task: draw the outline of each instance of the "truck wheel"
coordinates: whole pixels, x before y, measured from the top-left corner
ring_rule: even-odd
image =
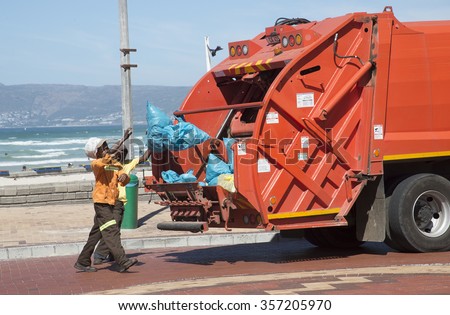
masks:
[[[446,179],[440,176],[432,174],[417,174],[406,179],[399,184],[395,189],[390,200],[388,211],[390,239],[405,251],[412,252],[422,252],[445,251],[450,249],[450,182]]]
[[[305,230],[305,239],[315,246],[326,248],[337,248],[346,249],[357,248],[365,242],[357,240],[355,227],[331,227],[329,228],[323,228],[309,229]]]
[[[386,234],[384,242],[384,243],[393,249],[394,249],[400,252],[406,252],[407,250],[392,238],[391,233],[389,226],[389,210],[388,212],[391,196],[385,198],[386,209],[386,230],[385,228]]]
[[[299,239],[304,237],[304,230],[281,230],[279,233],[282,238],[292,238]]]
[[[304,231],[304,238],[310,243],[315,246],[323,248],[328,248],[332,246],[329,243],[325,238],[321,232],[320,229],[308,229]]]

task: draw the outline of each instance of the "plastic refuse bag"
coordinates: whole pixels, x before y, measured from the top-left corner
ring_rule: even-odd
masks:
[[[159,127],[163,128],[172,124],[172,122],[170,118],[160,109],[149,102],[147,102],[147,121],[148,127],[149,129],[153,127]]]
[[[179,118],[177,124],[173,124],[170,118],[162,111],[148,102],[147,105],[147,137],[148,147],[152,149],[153,151],[158,153],[166,150],[179,151],[187,149],[203,142],[210,138],[208,134],[194,125]]]
[[[155,106],[148,102],[147,103],[147,137],[148,147],[154,152],[158,153],[163,151],[166,146],[167,148],[169,141],[169,135],[164,128],[169,126],[173,123],[165,113]]]
[[[218,176],[217,181],[217,185],[222,187],[226,190],[233,193],[237,191],[236,190],[234,183],[234,174],[222,174]]]
[[[206,176],[205,180],[208,185],[212,186],[217,185],[218,181],[218,176],[222,174],[230,174],[231,172],[230,166],[222,160],[215,155],[213,154],[209,154],[208,159],[208,161],[206,167]]]
[[[168,126],[164,128],[169,135],[169,145],[170,150],[179,151],[187,149],[196,145],[202,143],[210,138],[208,134],[191,123],[178,119],[178,123],[174,125]]]
[[[193,175],[193,170],[191,169],[185,173],[180,175],[175,172],[176,171],[170,170],[161,172],[161,175],[164,181],[168,183],[173,183],[192,182],[196,182],[197,178]]]
[[[197,180],[197,178],[193,175],[193,171],[192,169],[185,173],[180,175],[180,182],[196,182]]]

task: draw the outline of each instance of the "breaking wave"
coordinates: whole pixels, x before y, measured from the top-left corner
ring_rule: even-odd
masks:
[[[37,161],[29,162],[18,162],[20,161],[14,162],[15,161],[0,162],[0,167],[4,168],[11,167],[15,167],[25,165],[29,168],[32,168],[33,166],[52,165],[59,165],[59,166],[68,164],[69,163],[82,163],[87,164],[91,162],[86,158],[70,158],[66,159],[54,159]]]
[[[54,139],[56,140],[48,141],[38,141],[34,140],[18,141],[0,141],[0,145],[17,146],[58,146],[76,144],[82,144],[84,145],[86,143],[87,139]]]

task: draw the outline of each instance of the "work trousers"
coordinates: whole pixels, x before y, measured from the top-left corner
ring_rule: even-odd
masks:
[[[94,259],[97,258],[104,259],[108,257],[108,255],[112,255],[106,243],[102,237],[94,253]],[[113,209],[113,216],[116,221],[119,228],[119,232],[120,232],[120,228],[122,223],[124,211],[124,204],[121,200],[117,200],[115,205]]]
[[[108,204],[94,203],[95,215],[94,220],[94,224],[90,232],[88,239],[79,256],[77,262],[82,265],[87,266],[91,265],[91,257],[98,242],[103,239],[110,252],[112,253],[114,259],[119,265],[123,265],[128,260],[121,243],[120,233],[120,229],[113,215],[113,210],[114,206]]]

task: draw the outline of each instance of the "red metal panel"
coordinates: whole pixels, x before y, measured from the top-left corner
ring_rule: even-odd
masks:
[[[405,158],[415,154],[437,153],[450,150],[450,133],[448,133],[448,117],[450,113],[450,100],[448,87],[450,83],[450,49],[450,21],[410,23],[402,24],[396,20],[393,31],[392,40],[391,59],[389,77],[388,106],[387,110],[385,146],[384,154],[390,159],[395,155]]]
[[[366,72],[370,65],[363,66],[356,61],[335,60],[333,49],[334,32],[329,31],[315,42],[309,56],[301,55],[291,61],[282,71],[265,98],[266,107],[264,111],[260,111],[255,128],[259,139],[259,149],[257,159],[267,159],[269,166],[268,170],[262,171],[256,167],[252,169],[259,185],[252,193],[266,206],[260,209],[262,213],[267,212],[267,218],[276,217],[283,213],[300,212],[321,209],[342,208],[341,215],[345,215],[349,211],[362,183],[348,179],[348,175],[354,175],[362,170],[360,160],[368,161],[367,149],[361,152],[361,148],[368,147],[368,139],[364,135],[370,132],[369,124],[361,124],[362,112],[371,111],[372,100],[362,101],[364,82],[360,88],[356,85],[365,80],[364,75],[355,80],[354,87],[350,86],[333,109],[333,115],[325,121],[315,120],[316,114],[322,111],[337,92],[359,71]],[[357,55],[367,61],[370,57],[370,37],[372,25],[369,19],[368,23],[355,22],[356,17],[347,17],[340,26],[329,22],[340,31],[339,49],[346,55]],[[300,143],[303,136],[320,145],[302,155]],[[320,70],[311,75],[298,78],[300,70],[320,65]],[[276,196],[277,202],[271,209],[267,207],[268,201],[271,196]],[[297,189],[299,193],[296,199],[283,197],[288,193]],[[300,103],[303,96],[310,96],[313,103],[309,105]],[[288,219],[293,225],[305,219],[295,218]],[[278,116],[276,121],[268,119],[268,112]],[[292,144],[285,146],[285,140],[290,139]],[[291,176],[281,175],[277,173],[288,172]],[[275,224],[280,219],[273,219]]]

